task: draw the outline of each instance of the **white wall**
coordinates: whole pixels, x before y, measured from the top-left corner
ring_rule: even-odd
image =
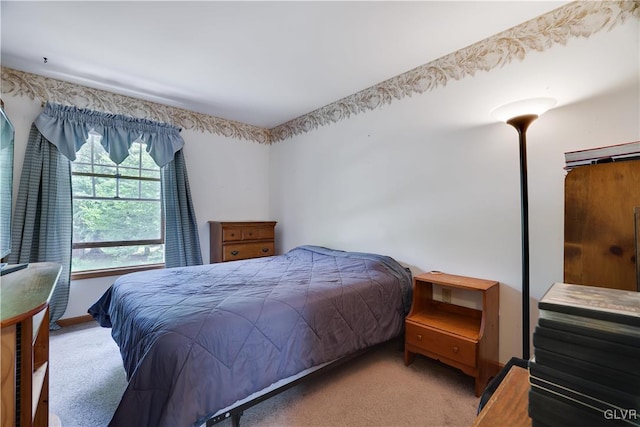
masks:
[[[269,146],[252,142],[235,140],[211,134],[187,130],[183,130],[182,135],[185,141],[184,153],[188,171],[190,187],[195,208],[204,263],[209,261],[209,233],[208,220],[265,220],[269,219]],[[42,110],[40,102],[3,94],[5,109],[16,129],[14,168],[14,199],[17,191],[28,135],[32,122]],[[62,319],[86,315],[89,308],[118,276],[72,281],[68,307]]]
[[[274,145],[271,154],[272,184],[271,215],[282,223],[281,252],[301,244],[319,244],[339,249],[375,252],[390,255],[417,273],[434,270],[501,281],[500,334],[500,361],[521,355],[521,285],[520,192],[517,133],[511,126],[491,121],[490,111],[504,102],[534,96],[554,96],[560,101],[558,107],[534,122],[528,131],[528,152],[531,270],[532,329],[537,321],[536,302],[553,282],[563,280],[564,151],[628,142],[640,139],[638,25],[634,24],[528,56],[523,62],[454,82],[431,92],[414,96]],[[624,87],[598,87],[597,75],[620,74]],[[526,67],[539,69],[537,81],[519,81],[518,75]],[[585,73],[597,81],[585,88]]]

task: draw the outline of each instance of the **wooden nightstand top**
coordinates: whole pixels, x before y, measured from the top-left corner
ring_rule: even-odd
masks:
[[[490,288],[499,284],[499,282],[491,280],[481,279],[444,273],[438,272],[429,272],[414,276],[415,281],[429,282],[435,284],[453,287],[483,291],[490,289]]]

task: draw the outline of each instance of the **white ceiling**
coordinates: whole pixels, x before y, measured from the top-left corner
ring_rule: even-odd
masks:
[[[258,126],[270,128],[292,119],[562,6],[567,1],[412,1],[294,2],[148,1],[108,2],[86,1],[58,2],[2,1],[0,5],[1,25],[1,65],[7,67]]]

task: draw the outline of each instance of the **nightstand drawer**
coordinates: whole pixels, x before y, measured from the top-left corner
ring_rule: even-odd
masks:
[[[234,244],[225,245],[223,249],[223,261],[228,261],[261,257],[274,255],[274,242],[266,242],[264,243]]]
[[[406,342],[423,350],[436,354],[472,367],[476,367],[476,343],[450,335],[442,331],[438,331],[414,324],[408,321],[406,323]]]

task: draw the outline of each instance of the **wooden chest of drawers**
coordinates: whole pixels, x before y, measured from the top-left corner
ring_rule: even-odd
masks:
[[[226,222],[210,221],[210,263],[222,262],[275,255],[275,221],[258,221]]]

